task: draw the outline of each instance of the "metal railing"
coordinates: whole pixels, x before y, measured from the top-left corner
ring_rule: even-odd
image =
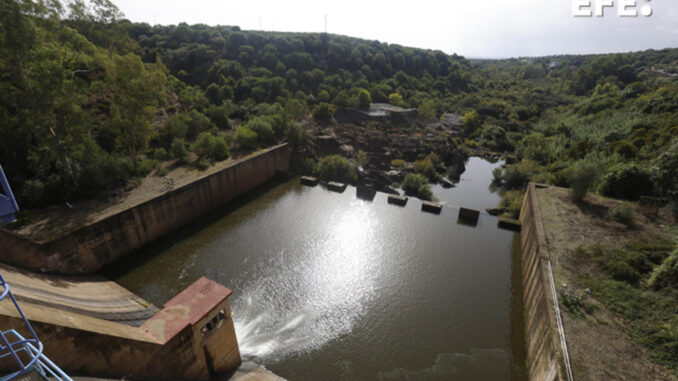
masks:
[[[0,381],[5,381],[14,379],[30,372],[36,371],[44,377],[65,381],[72,381],[72,379],[67,375],[55,364],[43,354],[43,344],[38,338],[29,322],[11,292],[9,285],[0,274],[0,285],[3,289],[0,295],[0,302],[5,299],[11,300],[24,323],[25,327],[29,333],[28,338],[25,338],[14,329],[10,329],[5,331],[0,331],[0,359],[9,358],[13,359],[17,366],[18,370],[4,376],[0,377]]]

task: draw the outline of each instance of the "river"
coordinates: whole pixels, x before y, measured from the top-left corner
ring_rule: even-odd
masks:
[[[496,228],[497,218],[482,213],[476,227],[457,223],[458,205],[482,210],[487,206],[496,206],[499,197],[489,189],[492,168],[497,165],[472,157],[457,188],[432,188],[436,197],[447,204],[440,215],[421,212],[421,201],[411,198],[405,207],[389,205],[385,194],[378,194],[372,202],[357,200],[353,186],[340,195],[320,187],[303,187],[297,179],[268,187],[255,197],[196,224],[148,249],[148,259],[127,266],[133,268],[114,280],[159,306],[203,275],[235,290],[230,302],[242,357],[259,363],[289,380],[526,380],[519,244],[519,234]]]

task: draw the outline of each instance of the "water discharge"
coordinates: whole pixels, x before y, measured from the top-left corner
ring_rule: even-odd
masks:
[[[482,214],[477,227],[456,224],[458,208],[446,207],[439,216],[420,212],[420,201],[412,198],[404,208],[387,204],[385,195],[379,193],[373,202],[358,201],[351,186],[342,194],[300,186],[296,180],[277,186],[185,237],[174,238],[173,245],[117,279],[123,285],[159,305],[203,275],[234,289],[231,303],[241,354],[292,380],[372,380],[525,379],[521,296],[512,258],[517,240],[514,233],[496,229],[496,218]],[[465,189],[462,181],[459,188],[435,190],[438,198],[447,200],[449,205],[464,205],[459,196]],[[492,196],[485,206],[496,206],[496,197],[480,182],[474,182],[474,197],[481,197],[479,189]]]

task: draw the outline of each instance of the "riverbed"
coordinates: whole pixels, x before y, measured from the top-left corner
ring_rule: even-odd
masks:
[[[433,189],[436,197],[447,204],[440,215],[422,212],[420,200],[411,198],[405,207],[389,205],[385,194],[378,194],[372,202],[358,200],[353,186],[339,194],[319,187],[304,187],[297,179],[268,187],[253,198],[189,229],[191,235],[179,234],[149,249],[157,253],[116,279],[120,284],[159,306],[203,275],[235,290],[231,299],[233,317],[242,357],[254,361],[290,380],[526,380],[518,233],[497,229],[497,218],[482,213],[476,226],[457,223],[458,206],[477,208],[496,205],[499,197],[488,188],[486,170],[494,165],[473,157],[467,165],[466,183],[474,189],[465,190],[465,174],[457,188]],[[463,192],[474,195],[472,202]]]

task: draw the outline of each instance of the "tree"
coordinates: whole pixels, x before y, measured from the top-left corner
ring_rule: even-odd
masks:
[[[110,118],[109,122],[114,129],[120,132],[118,139],[122,147],[128,151],[132,160],[136,163],[139,150],[144,150],[147,146],[153,130],[152,121],[157,111],[157,106],[164,98],[164,83],[166,79],[163,72],[152,66],[147,68],[138,56],[130,53],[124,56],[114,55],[112,60],[106,63],[105,81],[103,85],[105,95],[110,99]]]
[[[572,195],[575,200],[579,200],[583,199],[587,192],[597,184],[601,174],[601,169],[600,164],[591,160],[583,159],[575,162],[567,171],[567,179],[570,185]]]
[[[321,122],[329,122],[332,118],[333,113],[332,109],[330,105],[326,103],[320,103],[314,108],[313,113],[313,117],[316,121]]]
[[[392,105],[400,107],[401,106],[404,104],[403,97],[398,93],[390,93],[388,97],[389,103]]]
[[[370,107],[371,99],[370,93],[365,89],[359,89],[358,96],[358,104],[359,108],[366,109]]]
[[[428,184],[428,180],[423,175],[410,173],[405,176],[405,179],[401,185],[402,189],[406,192],[407,195],[416,196],[423,199],[430,200],[432,196],[429,185]]]
[[[241,126],[236,131],[234,135],[233,141],[237,147],[243,150],[253,149],[256,148],[257,142],[257,134],[253,131]]]
[[[355,181],[356,177],[355,169],[351,165],[347,159],[338,155],[331,155],[322,158],[316,165],[314,172],[320,179],[330,181],[336,181],[351,182]]]
[[[480,116],[476,111],[472,111],[463,115],[462,119],[464,126],[465,131],[468,135],[472,133],[481,127],[482,123]]]

